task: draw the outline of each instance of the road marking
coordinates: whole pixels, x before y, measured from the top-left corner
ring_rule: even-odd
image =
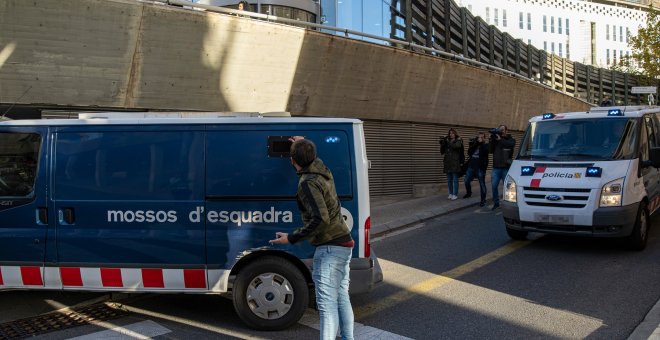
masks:
[[[386,340],[413,340],[410,338],[406,337],[383,330],[365,325],[355,322],[354,325],[354,339],[359,340],[369,340],[373,339]],[[307,309],[304,315],[299,321],[300,324],[319,330],[320,329],[319,322],[319,317],[318,313],[310,309]]]
[[[117,327],[107,330],[89,334],[82,336],[71,338],[68,340],[84,340],[107,339],[127,339],[125,340],[134,339],[148,339],[172,332],[168,329],[151,320],[148,320],[128,325],[124,327]]]
[[[377,301],[354,309],[356,319],[362,319],[392,307],[397,304],[408,300],[415,297],[429,292],[455,280],[456,278],[471,272],[487,265],[517,250],[530,244],[532,241],[514,241],[502,247],[460,266],[453,269],[432,277],[388,296]]]

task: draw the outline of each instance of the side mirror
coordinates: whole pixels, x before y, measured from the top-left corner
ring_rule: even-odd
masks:
[[[650,165],[657,168],[660,168],[660,147],[652,147],[650,151]]]

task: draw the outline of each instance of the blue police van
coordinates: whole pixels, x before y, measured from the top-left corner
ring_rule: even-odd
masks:
[[[311,270],[314,249],[306,242],[283,246],[268,245],[276,231],[290,231],[302,224],[295,198],[298,178],[289,160],[289,136],[302,135],[316,143],[319,155],[334,174],[343,214],[356,242],[351,263],[351,293],[367,292],[382,279],[382,272],[369,244],[370,219],[368,169],[362,122],[354,119],[272,117],[228,117],[219,113],[82,113],[78,119],[0,121],[0,289],[31,289],[142,292],[231,293],[238,316],[250,327],[263,330],[284,329],[298,321],[313,298]]]

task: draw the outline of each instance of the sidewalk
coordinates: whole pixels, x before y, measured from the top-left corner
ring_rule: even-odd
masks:
[[[462,200],[465,190],[462,181],[459,180],[459,199],[451,201],[447,199],[447,189],[445,185],[442,192],[437,195],[419,198],[403,197],[371,198],[371,232],[372,238],[381,235],[440,216],[470,207],[479,207],[479,184],[475,181],[472,185],[472,197]],[[660,300],[654,305],[645,318],[636,328],[627,340],[660,340]],[[488,189],[487,204],[481,209],[490,210],[492,206],[490,181],[487,180]]]

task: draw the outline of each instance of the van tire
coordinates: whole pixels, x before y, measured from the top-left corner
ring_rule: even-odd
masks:
[[[509,237],[514,240],[526,240],[527,238],[528,233],[527,231],[523,231],[517,230],[507,227],[506,226],[506,230]]]
[[[643,250],[646,246],[649,234],[650,224],[649,214],[646,205],[646,203],[642,202],[639,207],[637,216],[633,230],[630,236],[625,239],[626,247],[631,250],[635,250],[639,251]]]
[[[265,256],[257,259],[245,266],[237,275],[233,288],[233,304],[238,315],[245,324],[251,328],[264,331],[283,330],[295,324],[302,316],[308,304],[309,296],[309,289],[307,283],[301,271],[288,260],[272,256]]]

